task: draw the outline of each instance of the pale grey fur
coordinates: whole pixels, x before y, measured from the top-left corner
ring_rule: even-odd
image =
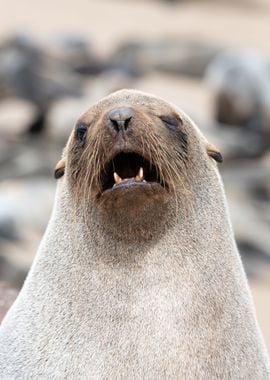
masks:
[[[193,210],[153,243],[128,243],[109,236],[102,226],[94,221],[88,226],[74,213],[66,175],[59,180],[54,211],[34,262],[20,295],[6,317],[0,329],[0,368],[1,379],[120,379],[149,380],[164,379],[201,380],[224,379],[263,380],[270,379],[269,361],[256,319],[254,308],[231,228],[223,188],[215,161],[204,152],[205,140],[191,122],[190,133],[195,135],[198,145],[194,151],[199,156],[192,177],[192,188],[196,198]]]

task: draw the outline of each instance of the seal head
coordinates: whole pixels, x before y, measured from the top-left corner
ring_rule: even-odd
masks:
[[[151,95],[132,90],[121,90],[109,96],[93,106],[84,114],[78,120],[69,141],[63,158],[57,165],[55,174],[58,179],[66,172],[75,203],[77,209],[89,210],[85,215],[89,215],[94,210],[104,217],[109,219],[109,224],[115,223],[123,238],[123,230],[128,225],[133,231],[140,229],[140,233],[158,220],[160,227],[165,214],[172,224],[177,216],[175,212],[168,218],[168,214],[173,210],[186,209],[190,199],[190,170],[195,152],[201,142],[195,133],[191,134],[189,130],[192,123],[185,114],[168,103]],[[202,149],[206,155],[206,144]],[[211,145],[211,153],[215,151]],[[175,207],[170,207],[173,201]]]

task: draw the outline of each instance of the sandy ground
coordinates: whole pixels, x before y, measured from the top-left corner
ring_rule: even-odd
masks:
[[[114,48],[115,44],[123,40],[135,38],[145,39],[172,36],[187,37],[191,39],[199,39],[222,46],[261,49],[270,56],[269,34],[270,30],[270,4],[269,0],[237,1],[187,1],[183,4],[180,0],[175,6],[165,2],[126,0],[78,0],[74,1],[56,0],[38,1],[32,0],[10,1],[1,0],[1,19],[0,38],[14,31],[28,32],[39,38],[52,37],[59,33],[67,33],[87,36],[102,53],[107,52]]]
[[[259,49],[270,57],[270,46],[269,42],[270,30],[270,0],[244,1],[204,1],[180,3],[174,6],[165,2],[125,0],[78,0],[74,1],[56,0],[39,1],[33,0],[8,1],[0,0],[1,16],[0,40],[16,32],[29,33],[37,39],[46,42],[58,34],[80,35],[86,37],[101,54],[108,54],[122,41],[129,39],[148,39],[168,37],[181,37],[208,42],[220,46]],[[138,87],[164,97],[180,105],[187,110],[196,108],[195,113],[205,119],[209,114],[209,98],[203,87],[191,80],[181,80],[181,84],[170,77],[154,75],[138,83]],[[262,279],[252,281],[251,286],[256,305],[259,322],[270,353],[270,270]]]

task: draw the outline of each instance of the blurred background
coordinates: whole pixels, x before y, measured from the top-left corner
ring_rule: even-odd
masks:
[[[185,0],[148,0],[84,0],[68,1],[0,0],[1,10],[0,45],[0,320],[22,285],[51,213],[56,183],[53,177],[54,168],[77,117],[95,101],[115,90],[122,88],[135,88],[156,94],[176,104],[192,117],[210,141],[220,147],[225,162],[219,166],[224,181],[237,242],[251,286],[259,321],[270,351],[270,124],[270,0]]]

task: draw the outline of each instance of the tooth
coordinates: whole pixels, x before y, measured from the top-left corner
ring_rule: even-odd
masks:
[[[143,169],[144,168],[140,167],[139,171],[135,179],[138,181],[142,181],[144,177],[143,174]]]
[[[115,171],[114,173],[114,179],[116,184],[118,184],[122,183],[123,180],[122,179]]]

